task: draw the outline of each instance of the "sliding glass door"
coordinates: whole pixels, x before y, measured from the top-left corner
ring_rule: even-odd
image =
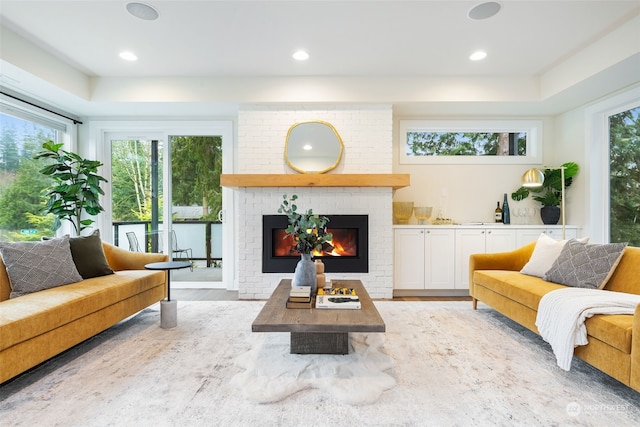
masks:
[[[191,287],[201,287],[203,282],[222,282],[222,214],[223,198],[220,180],[223,158],[221,136],[175,136],[170,136],[171,192],[171,219],[172,229],[170,237],[172,255],[174,259],[187,260],[192,263],[195,269],[176,272],[177,280],[190,283]]]
[[[181,281],[191,287],[234,289],[233,260],[233,241],[224,237],[232,235],[233,224],[225,221],[223,212],[233,209],[228,190],[220,188],[220,176],[226,163],[232,163],[223,152],[223,147],[231,146],[231,126],[225,124],[219,134],[214,125],[205,131],[191,128],[187,125],[165,129],[103,132],[103,141],[108,152],[108,167],[110,171],[110,189],[107,193],[108,200],[105,207],[109,213],[111,240],[122,248],[134,251],[167,253],[172,259],[191,262],[194,268],[174,272],[171,282],[179,286]],[[154,123],[154,127],[160,127],[160,123]]]
[[[142,139],[124,138],[113,134],[110,139],[111,151],[111,220],[114,232],[114,242],[119,246],[133,251],[146,252],[163,252],[160,232],[163,219],[162,175],[161,171],[162,159],[162,141],[155,139]]]

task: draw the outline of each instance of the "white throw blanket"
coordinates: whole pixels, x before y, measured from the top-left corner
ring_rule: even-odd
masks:
[[[548,293],[543,296],[539,304],[536,321],[536,325],[543,339],[550,344],[556,357],[558,366],[566,371],[570,370],[574,347],[587,344],[587,333],[584,321],[596,314],[634,314],[635,308],[640,302],[640,295],[592,289],[578,288],[563,288]]]

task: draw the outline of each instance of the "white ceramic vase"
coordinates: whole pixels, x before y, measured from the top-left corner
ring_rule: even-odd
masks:
[[[311,254],[302,254],[301,257],[296,266],[292,282],[292,286],[311,286],[312,295],[317,291],[317,283],[316,268],[315,264],[311,258]]]

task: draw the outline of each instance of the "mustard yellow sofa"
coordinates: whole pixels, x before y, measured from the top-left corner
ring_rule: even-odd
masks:
[[[530,258],[537,243],[533,242],[514,251],[489,254],[475,254],[470,257],[470,293],[475,310],[479,300],[497,311],[538,334],[540,334],[535,324],[538,306],[542,296],[551,291],[566,286],[548,282],[540,278],[526,275],[519,272]],[[596,315],[586,320],[589,345],[575,347],[574,355],[628,386],[640,392],[640,305],[637,305],[634,315]],[[611,291],[640,294],[640,247],[626,247],[619,263],[604,289]]]
[[[4,263],[0,256],[0,384],[87,339],[156,302],[166,298],[166,272],[145,270],[144,264],[169,260],[166,255],[129,252],[104,242],[102,244],[106,259],[114,274],[86,279],[79,282],[48,289],[9,299],[11,287]]]

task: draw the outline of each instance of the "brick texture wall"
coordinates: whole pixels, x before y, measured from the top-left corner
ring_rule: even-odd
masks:
[[[369,214],[369,273],[338,273],[328,274],[328,279],[361,279],[373,298],[392,298],[393,284],[392,189],[387,187],[260,187],[236,189],[235,194],[238,261],[237,265],[239,297],[243,299],[267,299],[281,278],[292,278],[293,273],[262,273],[262,214],[276,214],[283,195],[297,194],[299,210],[311,209],[315,212],[326,214]],[[238,136],[237,173],[256,173],[269,174],[296,173],[287,166],[284,157],[285,138],[289,127],[296,122],[311,120],[323,120],[331,123],[339,133],[345,145],[342,161],[338,167],[329,173],[392,173],[392,111],[389,105],[362,105],[326,107],[300,105],[296,106],[258,106],[242,108],[238,116]]]

